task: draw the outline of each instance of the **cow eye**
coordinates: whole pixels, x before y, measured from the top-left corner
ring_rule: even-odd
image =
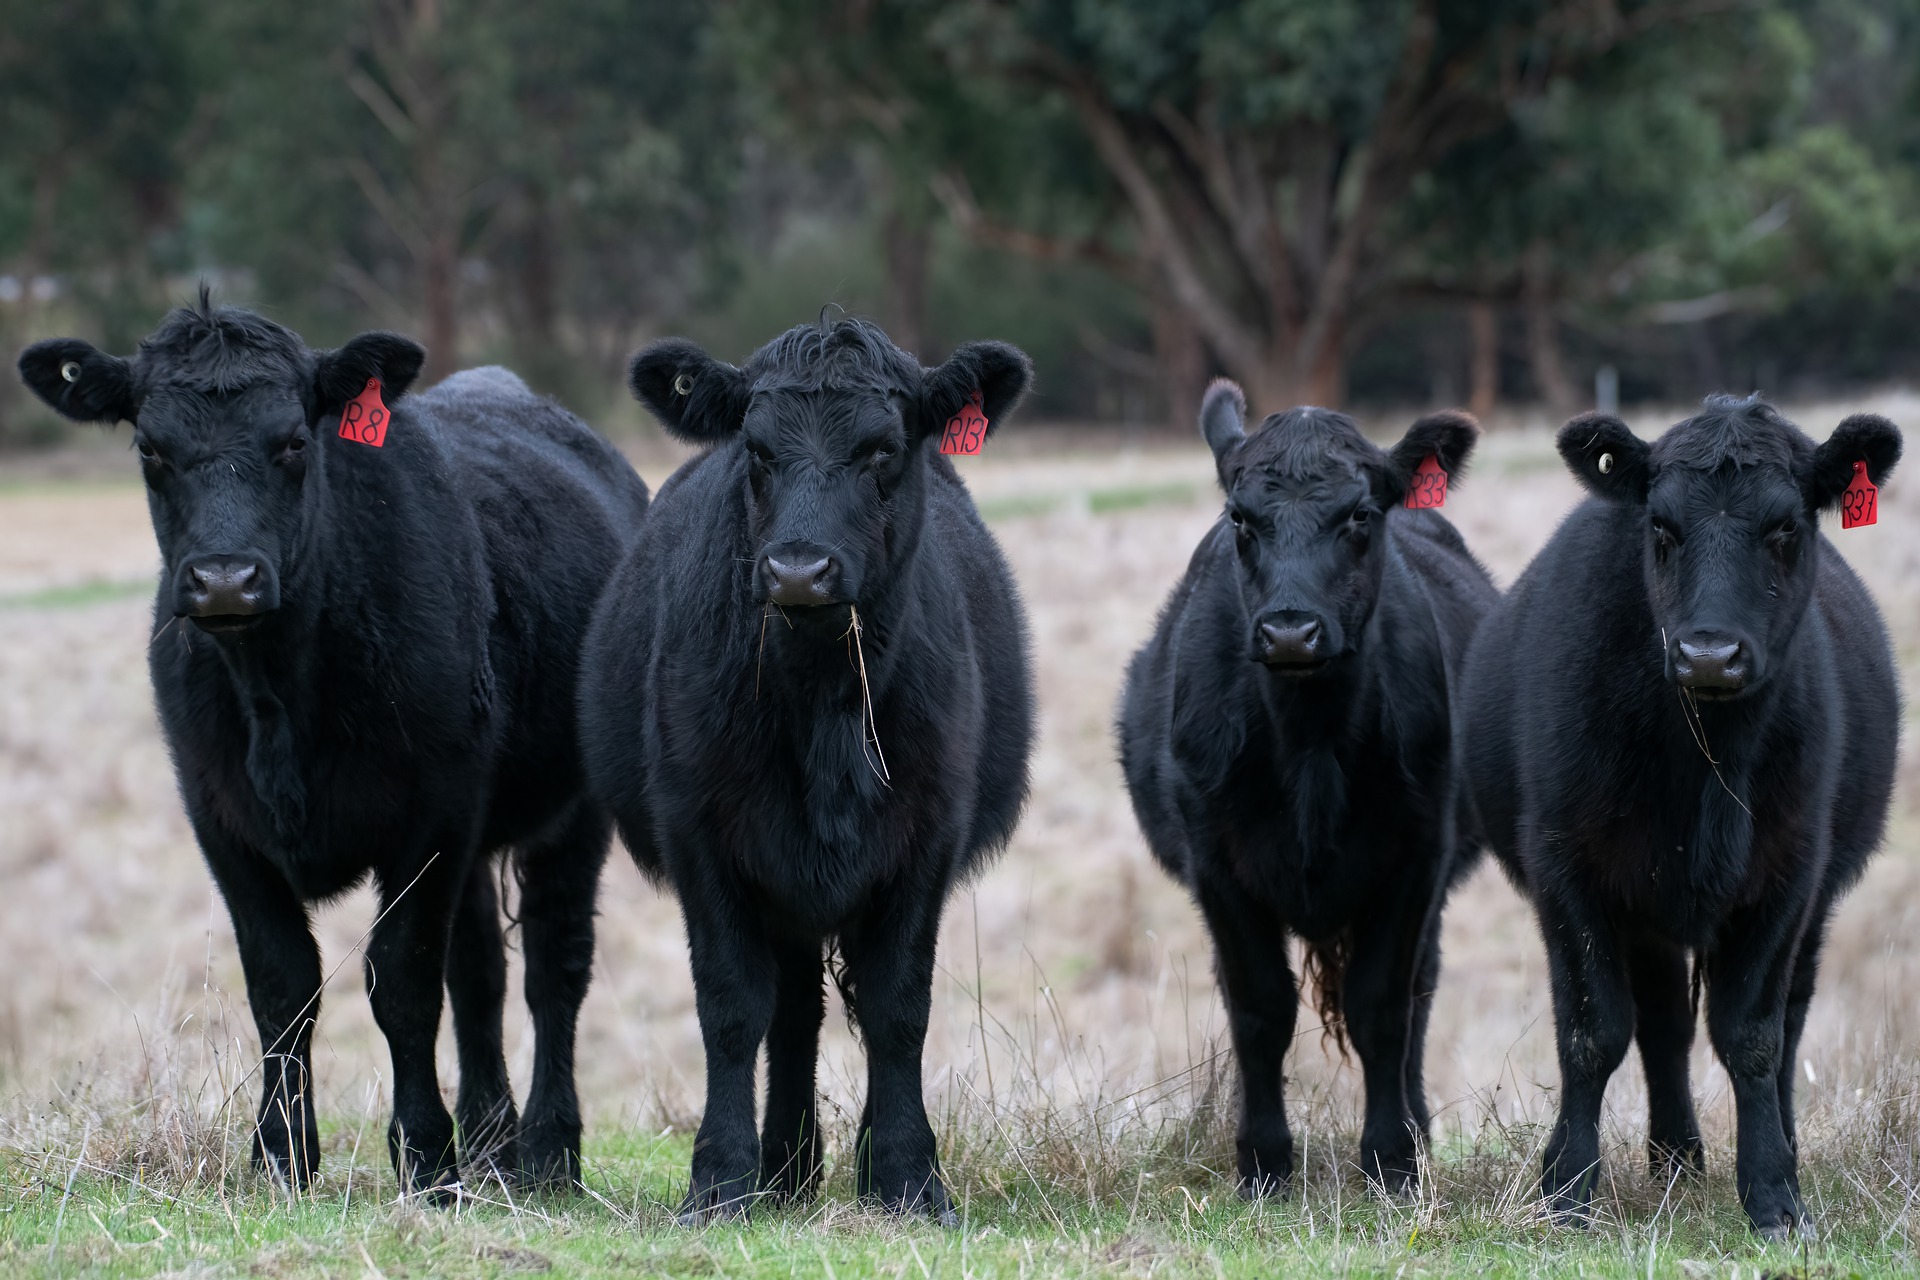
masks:
[[[138,438],[135,442],[139,456],[145,461],[151,462],[157,460],[158,454],[149,441],[143,438]]]
[[[284,447],[286,453],[295,456],[301,455],[306,447],[306,439],[300,435],[295,435],[287,441]]]

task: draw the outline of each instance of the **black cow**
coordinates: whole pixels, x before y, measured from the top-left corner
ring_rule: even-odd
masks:
[[[1364,1069],[1367,1099],[1360,1163],[1367,1176],[1399,1190],[1415,1179],[1417,1145],[1429,1127],[1422,1075],[1424,1035],[1439,964],[1438,921],[1446,890],[1464,864],[1450,732],[1459,661],[1496,588],[1442,515],[1401,505],[1425,458],[1457,477],[1478,435],[1472,419],[1454,412],[1422,418],[1387,452],[1369,443],[1345,415],[1312,407],[1273,415],[1248,436],[1240,388],[1222,380],[1207,390],[1200,419],[1227,501],[1129,671],[1118,722],[1121,757],[1135,811],[1157,860],[1193,893],[1210,931],[1243,1082],[1236,1162],[1243,1195],[1285,1191],[1293,1170],[1293,1141],[1284,1110],[1282,1064],[1294,1034],[1298,997],[1285,946],[1290,933],[1305,939],[1323,1021],[1350,1038]]]
[[[457,1179],[453,1124],[441,1099],[434,1057],[444,984],[452,1003],[460,1066],[461,1155],[539,1181],[577,1178],[580,1123],[573,1081],[574,1023],[590,977],[595,892],[611,833],[610,818],[586,796],[575,731],[576,656],[596,597],[646,506],[646,488],[617,453],[582,423],[499,368],[460,373],[422,395],[406,396],[425,353],[401,335],[366,332],[335,351],[311,351],[294,332],[243,310],[211,307],[203,290],[198,308],[179,308],[127,359],[70,338],[37,342],[19,358],[24,381],[56,410],[77,421],[131,421],[163,563],[148,654],[158,711],[196,838],[230,911],[266,1063],[254,1156],[297,1185],[319,1166],[309,1047],[324,979],[307,909],[373,876],[381,906],[364,958],[371,1005],[392,1052],[394,1108],[388,1143],[404,1188],[441,1191]],[[527,997],[538,1038],[525,1122],[517,1121],[502,1049],[504,950],[490,852],[510,845],[520,886]]]
[[[1026,797],[1033,705],[1024,614],[1007,567],[950,461],[935,452],[945,426],[977,392],[990,429],[1012,411],[1031,379],[1027,357],[1004,343],[969,343],[927,371],[870,323],[848,319],[793,328],[735,369],[681,339],[660,340],[634,356],[631,389],[675,437],[708,447],[663,484],[646,525],[598,607],[583,660],[582,737],[591,780],[641,867],[677,892],[686,922],[708,1078],[683,1222],[745,1213],[755,1193],[791,1199],[815,1187],[822,1163],[815,1108],[815,1066],[823,1009],[823,945],[837,945],[844,966],[837,976],[869,1053],[868,1093],[855,1152],[858,1191],[893,1208],[953,1220],[921,1091],[937,931],[947,893],[1008,841]],[[765,1041],[769,1090],[762,1137],[755,1138],[754,1064]]]
[[[1695,1022],[1687,960],[1705,984],[1709,1038],[1733,1082],[1738,1117],[1737,1188],[1756,1231],[1778,1238],[1807,1221],[1798,1186],[1792,1109],[1794,1065],[1828,916],[1882,837],[1895,761],[1900,702],[1887,634],[1871,597],[1817,527],[1862,465],[1876,483],[1894,467],[1902,443],[1894,425],[1870,414],[1850,417],[1820,446],[1760,400],[1716,397],[1649,446],[1613,417],[1593,413],[1570,421],[1557,436],[1562,458],[1593,495],[1564,522],[1483,627],[1469,654],[1461,733],[1472,798],[1491,844],[1536,907],[1550,965],[1561,1081],[1560,1113],[1544,1156],[1543,1192],[1558,1213],[1584,1218],[1598,1173],[1598,1119],[1605,1084],[1636,1037],[1649,1086],[1649,1159],[1656,1176],[1702,1167],[1703,1147],[1689,1092],[1688,1058]]]

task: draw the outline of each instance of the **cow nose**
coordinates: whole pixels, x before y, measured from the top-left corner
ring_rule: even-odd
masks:
[[[770,554],[763,562],[763,573],[766,581],[769,601],[778,606],[805,607],[825,605],[836,602],[831,586],[835,566],[830,556],[807,559],[802,563],[790,563]]]
[[[1681,686],[1696,689],[1740,689],[1747,681],[1749,673],[1746,648],[1739,640],[1717,635],[1698,635],[1679,639],[1674,664],[1675,679]]]
[[[1270,666],[1299,666],[1315,664],[1324,658],[1323,629],[1319,619],[1304,614],[1282,613],[1263,621],[1259,626],[1256,644],[1258,660]]]
[[[190,566],[186,613],[195,617],[245,616],[264,611],[263,573],[257,561],[220,558],[196,562]]]

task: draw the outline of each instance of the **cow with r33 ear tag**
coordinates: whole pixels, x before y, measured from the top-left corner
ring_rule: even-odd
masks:
[[[1156,859],[1191,892],[1209,928],[1242,1084],[1236,1158],[1242,1195],[1284,1193],[1294,1170],[1294,1140],[1286,1118],[1281,1069],[1294,1035],[1299,994],[1286,949],[1291,936],[1304,942],[1307,978],[1325,1031],[1359,1055],[1367,1098],[1358,1160],[1365,1176],[1397,1192],[1412,1185],[1429,1121],[1422,1076],[1424,1036],[1439,965],[1438,919],[1448,888],[1465,870],[1475,843],[1461,827],[1450,721],[1466,644],[1497,591],[1439,511],[1479,434],[1470,416],[1450,411],[1421,418],[1388,450],[1370,443],[1346,415],[1309,406],[1274,414],[1247,433],[1241,389],[1221,380],[1205,393],[1199,426],[1213,452],[1226,503],[1129,669],[1118,722],[1121,757],[1134,809]]]

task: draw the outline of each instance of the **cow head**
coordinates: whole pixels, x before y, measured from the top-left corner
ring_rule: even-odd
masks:
[[[991,431],[1016,406],[1031,380],[1031,366],[1023,352],[999,342],[965,343],[940,367],[925,370],[873,324],[849,318],[794,328],[761,349],[741,369],[715,360],[690,341],[661,340],[636,353],[630,368],[630,388],[672,434],[685,441],[740,451],[754,587],[760,601],[780,607],[793,620],[833,618],[845,626],[845,604],[865,605],[883,596],[920,537],[931,468],[943,426],[978,391]]]
[[[1223,378],[1209,387],[1201,407],[1200,428],[1213,453],[1226,500],[1224,516],[1236,550],[1240,596],[1248,624],[1249,656],[1277,674],[1297,678],[1316,675],[1354,651],[1377,599],[1383,566],[1384,521],[1404,499],[1416,467],[1430,455],[1451,475],[1458,476],[1477,438],[1478,426],[1466,413],[1442,412],[1418,419],[1394,447],[1385,451],[1367,441],[1350,418],[1324,408],[1302,407],[1269,416],[1252,435],[1244,431],[1245,400],[1239,387]]]
[[[378,332],[363,334],[336,351],[312,351],[291,331],[242,309],[212,307],[203,289],[198,307],[176,309],[130,358],[111,356],[78,339],[52,339],[33,344],[18,359],[22,379],[48,405],[76,422],[132,422],[173,611],[211,634],[248,630],[280,608],[313,521],[326,449],[365,447],[332,439],[316,427],[378,377],[387,405],[403,394],[420,369],[424,350],[403,336]]]
[[[1789,641],[1812,596],[1818,569],[1817,515],[1837,504],[1861,461],[1876,485],[1892,471],[1902,449],[1896,426],[1875,414],[1848,417],[1820,446],[1758,397],[1713,396],[1693,418],[1677,424],[1651,445],[1635,437],[1618,418],[1597,413],[1578,416],[1560,429],[1557,446],[1570,469],[1596,495],[1631,506],[1637,516],[1638,545],[1620,550],[1643,561],[1648,602],[1663,640],[1666,679],[1704,699],[1736,698],[1765,684],[1771,657]]]

